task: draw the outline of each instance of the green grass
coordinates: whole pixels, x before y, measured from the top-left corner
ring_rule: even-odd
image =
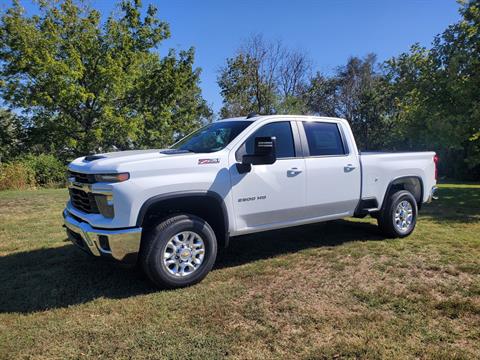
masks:
[[[356,358],[465,359],[480,358],[480,185],[443,184],[439,192],[440,200],[424,207],[415,233],[406,239],[394,240],[383,239],[372,219],[355,220],[351,219],[282,230],[234,239],[230,247],[217,263],[216,267],[203,282],[193,287],[172,291],[156,291],[140,273],[87,257],[67,242],[61,224],[61,212],[68,195],[63,189],[16,192],[0,192],[0,358],[73,358],[139,358],[206,359],[301,358],[305,359]]]

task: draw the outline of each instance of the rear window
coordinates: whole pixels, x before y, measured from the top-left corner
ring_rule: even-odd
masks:
[[[346,152],[337,124],[333,123],[317,122],[305,122],[303,123],[309,147],[310,156],[339,155],[344,155]]]

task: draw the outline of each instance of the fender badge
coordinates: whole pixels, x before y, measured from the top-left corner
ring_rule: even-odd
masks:
[[[218,158],[211,158],[209,159],[199,159],[198,161],[198,165],[212,164],[216,164],[220,162],[220,159]]]

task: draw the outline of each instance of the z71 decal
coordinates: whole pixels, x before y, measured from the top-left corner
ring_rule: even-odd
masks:
[[[216,164],[220,162],[219,158],[212,158],[208,159],[199,159],[198,161],[198,165],[212,164]]]

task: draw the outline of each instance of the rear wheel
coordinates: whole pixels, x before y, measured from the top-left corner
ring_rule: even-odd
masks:
[[[417,214],[418,211],[416,199],[411,193],[405,190],[401,190],[390,194],[383,209],[378,216],[378,225],[384,234],[390,237],[405,237],[411,234],[416,226]]]
[[[206,276],[213,266],[216,258],[217,250],[217,244],[215,233],[206,221],[194,215],[184,214],[172,216],[162,221],[154,228],[149,231],[143,240],[145,242],[140,255],[140,261],[143,269],[152,282],[163,288],[175,288],[188,286],[199,282]]]

